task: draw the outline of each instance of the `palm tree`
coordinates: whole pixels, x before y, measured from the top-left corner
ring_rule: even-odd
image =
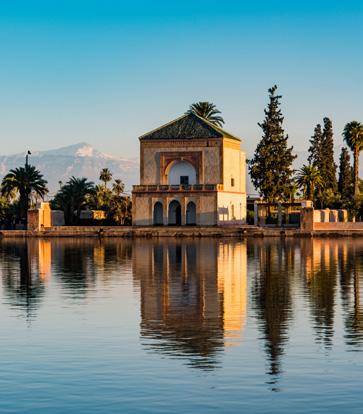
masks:
[[[296,198],[298,195],[299,186],[294,182],[293,181],[290,185],[288,190],[289,198],[290,203],[294,203]]]
[[[360,152],[363,148],[363,124],[356,121],[351,121],[345,125],[344,129],[343,134],[344,139],[354,155],[354,168],[353,166],[354,172],[354,195],[356,198],[359,194],[359,181],[358,177],[359,155]]]
[[[14,194],[14,192],[19,193],[20,218],[26,223],[27,221],[27,212],[29,208],[31,195],[34,194],[42,198],[48,193],[47,182],[43,177],[39,170],[34,166],[27,164],[23,167],[20,167],[10,170],[8,174],[3,178],[2,183],[1,193],[6,196],[10,196]]]
[[[104,182],[104,186],[106,189],[107,185],[107,182],[111,181],[112,177],[112,175],[111,171],[107,168],[103,168],[100,173],[99,179]]]
[[[221,113],[216,107],[213,103],[207,102],[198,102],[192,104],[187,112],[188,113],[193,113],[215,125],[221,127],[224,123],[224,119],[218,114],[222,114]]]
[[[74,214],[76,211],[76,218],[78,223],[82,207],[86,205],[90,196],[94,195],[94,183],[86,180],[88,178],[77,178],[72,176],[68,182],[64,184],[55,196],[53,202],[53,206],[60,209],[64,211],[66,222],[70,224],[74,224],[75,220]]]
[[[304,165],[298,172],[296,178],[296,182],[298,186],[302,189],[305,197],[309,200],[313,200],[314,196],[315,189],[323,187],[323,181],[322,177],[320,173],[316,167],[312,165]]]
[[[115,194],[116,196],[120,196],[124,191],[124,184],[121,179],[115,179],[115,181],[113,185],[112,186],[112,190]]]

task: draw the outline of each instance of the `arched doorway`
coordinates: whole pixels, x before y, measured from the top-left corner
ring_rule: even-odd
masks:
[[[180,203],[176,200],[174,200],[169,204],[168,215],[168,224],[171,225],[175,225],[180,226],[181,224],[181,207]]]
[[[153,219],[153,223],[156,227],[157,226],[163,225],[163,206],[161,202],[157,202],[154,204]]]
[[[189,225],[196,225],[196,206],[194,202],[190,201],[187,205],[186,216],[186,224]]]

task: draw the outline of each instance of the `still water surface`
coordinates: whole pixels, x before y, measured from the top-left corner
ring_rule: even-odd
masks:
[[[250,240],[246,241],[190,240],[135,241],[76,239],[29,240],[0,240],[0,413],[9,413],[321,413],[361,413],[363,404],[363,306],[360,301],[363,266],[363,240]]]

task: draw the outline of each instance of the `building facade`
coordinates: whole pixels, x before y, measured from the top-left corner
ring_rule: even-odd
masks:
[[[239,139],[194,114],[190,113],[140,137],[140,185],[133,186],[133,224],[139,226],[164,225],[194,225],[207,226],[229,224],[241,224],[246,222],[246,160],[245,153],[241,151]]]

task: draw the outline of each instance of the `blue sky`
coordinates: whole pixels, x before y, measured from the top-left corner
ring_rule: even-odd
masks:
[[[220,108],[226,121],[225,129],[243,138],[243,144],[250,155],[261,135],[257,123],[263,119],[263,110],[267,101],[267,89],[276,83],[283,97],[282,106],[285,117],[285,127],[296,150],[306,150],[309,138],[317,122],[327,115],[333,119],[337,145],[341,144],[341,132],[345,123],[354,119],[363,121],[363,1],[278,1],[213,1],[101,1],[97,0],[71,1],[0,1],[0,154],[53,148],[85,141],[102,151],[126,157],[138,156],[138,136],[180,115],[196,100],[210,100]]]

